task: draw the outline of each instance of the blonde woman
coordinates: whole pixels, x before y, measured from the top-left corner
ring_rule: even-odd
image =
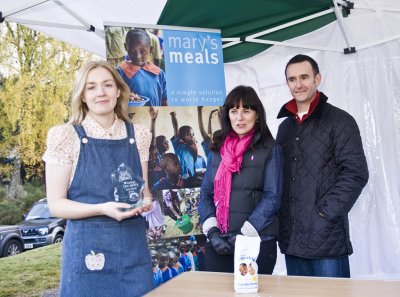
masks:
[[[140,213],[150,210],[152,204],[137,208],[131,209],[129,204],[119,202],[112,176],[121,167],[132,178],[142,177],[145,182],[144,193],[145,201],[152,201],[147,181],[147,166],[149,146],[151,141],[151,133],[144,126],[131,124],[127,114],[129,90],[113,67],[105,61],[91,61],[84,65],[76,75],[72,97],[72,115],[70,121],[66,124],[49,129],[47,144],[47,149],[43,157],[46,164],[46,184],[49,207],[54,216],[68,219],[66,231],[63,242],[60,296],[141,296],[153,288],[151,261],[147,247],[145,231],[145,222]]]

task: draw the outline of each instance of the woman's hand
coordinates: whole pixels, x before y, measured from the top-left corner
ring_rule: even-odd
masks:
[[[212,227],[207,233],[207,236],[212,246],[217,254],[224,255],[229,255],[234,253],[234,247],[230,245],[230,244],[227,240],[225,235],[221,234],[220,230],[216,227]]]
[[[141,208],[142,212],[146,212],[151,210],[153,207],[153,202],[152,204],[153,198],[153,196],[151,192],[148,187],[145,187],[143,193],[143,205]]]
[[[140,208],[141,212],[146,212],[150,211],[153,207],[152,198],[150,197],[146,197],[145,195],[145,198],[143,200],[143,206]]]
[[[139,215],[144,211],[142,207],[131,209],[131,205],[127,204],[128,203],[111,202],[107,202],[100,205],[101,211],[102,214],[106,216],[110,217],[118,221],[125,219],[130,217]],[[125,209],[123,210],[120,209]]]

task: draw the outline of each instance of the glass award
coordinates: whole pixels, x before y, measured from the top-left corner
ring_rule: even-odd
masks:
[[[118,168],[112,172],[111,176],[112,182],[114,189],[114,201],[118,202],[130,204],[130,209],[137,208],[143,206],[143,191],[145,182],[141,177],[133,174],[133,170],[123,163],[118,166]],[[121,208],[122,211],[126,210],[126,208]]]

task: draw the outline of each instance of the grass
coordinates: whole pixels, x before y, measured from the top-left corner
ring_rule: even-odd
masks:
[[[61,251],[61,244],[54,244],[47,246],[27,251],[17,255],[0,259],[0,297],[41,297],[44,291],[51,289],[58,288],[60,275]]]

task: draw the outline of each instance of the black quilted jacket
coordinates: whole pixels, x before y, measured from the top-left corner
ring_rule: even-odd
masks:
[[[353,250],[350,240],[348,214],[368,180],[368,169],[362,145],[359,129],[353,117],[346,112],[327,103],[327,97],[321,92],[319,103],[312,114],[299,125],[293,114],[286,110],[284,105],[279,113],[278,118],[287,117],[278,128],[277,143],[281,144],[284,154],[284,184],[281,208],[279,214],[280,225],[279,244],[282,253],[311,259],[340,257],[352,254]]]

